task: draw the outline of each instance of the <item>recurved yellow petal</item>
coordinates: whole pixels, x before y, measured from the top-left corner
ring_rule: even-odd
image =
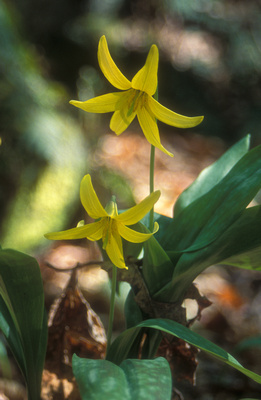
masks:
[[[106,251],[108,256],[114,265],[119,268],[124,268],[128,269],[125,263],[123,255],[122,240],[119,234],[116,229],[113,234],[111,234],[107,244],[106,247]]]
[[[98,61],[101,69],[103,73],[110,83],[115,87],[121,90],[126,90],[131,88],[131,82],[123,75],[114,62],[110,54],[105,36],[102,36],[99,42],[98,51]]]
[[[85,111],[95,113],[105,113],[114,111],[116,109],[116,105],[123,93],[119,92],[113,92],[115,93],[111,93],[99,96],[83,102],[81,101],[71,100],[69,103]]]
[[[149,143],[156,147],[168,155],[172,157],[173,157],[173,154],[166,150],[162,145],[160,141],[160,137],[158,127],[156,120],[154,116],[151,112],[144,107],[140,107],[138,110],[137,115],[140,125],[145,136]],[[149,95],[147,99],[150,99]]]
[[[118,215],[115,219],[119,222],[123,223],[125,225],[131,225],[135,224],[141,220],[152,208],[153,206],[158,200],[161,194],[159,190],[156,190],[148,196],[138,204],[131,208]]]
[[[104,208],[101,204],[94,189],[92,184],[90,175],[88,174],[86,175],[85,175],[81,182],[80,189],[80,198],[83,206],[91,218],[96,219],[103,217],[107,217],[108,215]]]
[[[54,240],[61,240],[76,239],[87,238],[94,241],[101,239],[102,235],[103,227],[102,221],[98,221],[100,222],[96,222],[80,227],[78,227],[63,231],[49,233],[44,235],[47,239]]]
[[[159,58],[159,54],[158,49],[156,45],[152,45],[146,60],[144,67],[140,70],[138,72],[133,78],[131,83],[133,88],[138,90],[143,91],[150,95],[154,95],[156,91],[158,82],[157,79],[158,66]]]
[[[178,114],[174,112],[163,106],[153,98],[149,96],[148,101],[148,106],[157,119],[169,125],[181,128],[188,128],[196,126],[201,123],[204,118],[203,116],[189,117]]]
[[[135,117],[136,116],[136,112],[132,112],[129,116],[128,113],[128,109],[126,105],[124,108],[115,111],[110,121],[110,129],[118,135],[119,135],[126,130]]]
[[[129,228],[126,226],[122,224],[119,224],[118,227],[119,234],[126,240],[133,243],[140,243],[144,242],[149,239],[152,235],[158,231],[159,227],[157,222],[155,222],[154,227],[154,229],[152,233],[144,233],[138,232],[134,230]]]

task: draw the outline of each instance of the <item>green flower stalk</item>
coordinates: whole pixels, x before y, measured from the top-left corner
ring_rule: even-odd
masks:
[[[146,60],[145,64],[130,81],[123,75],[114,62],[110,54],[105,36],[102,36],[99,42],[98,51],[98,59],[101,70],[110,83],[116,88],[121,90],[121,92],[115,92],[96,97],[83,102],[74,100],[70,101],[71,104],[88,112],[95,113],[101,113],[114,112],[110,122],[110,128],[118,135],[125,131],[136,116],[144,134],[149,143],[169,155],[174,156],[161,145],[157,123],[157,119],[169,125],[181,128],[188,128],[196,126],[202,122],[204,116],[189,117],[178,114],[168,109],[159,103],[153,96],[157,89],[158,81],[157,74],[158,70],[159,54],[158,49],[156,45],[152,45]]]
[[[82,204],[86,211],[96,222],[73,228],[65,231],[49,233],[44,236],[48,239],[55,240],[66,240],[86,238],[92,241],[97,241],[102,239],[103,247],[111,261],[117,268],[127,268],[124,259],[122,242],[122,238],[133,243],[141,243],[149,239],[158,229],[158,225],[155,221],[153,233],[144,233],[138,232],[128,227],[129,225],[133,225],[140,221],[151,209],[160,197],[160,190],[155,191],[148,196],[140,203],[118,215],[117,205],[114,196],[105,208],[101,204],[93,187],[89,173],[82,179],[80,187],[80,196]]]

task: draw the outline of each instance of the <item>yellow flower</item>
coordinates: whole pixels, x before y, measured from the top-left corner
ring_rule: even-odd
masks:
[[[113,264],[119,268],[127,268],[125,264],[123,253],[122,241],[121,237],[130,242],[137,243],[141,243],[149,239],[158,229],[158,225],[155,221],[154,232],[146,234],[138,232],[132,229],[128,228],[128,225],[133,225],[140,221],[150,210],[160,197],[160,191],[158,190],[152,193],[139,204],[118,215],[117,206],[115,200],[115,196],[108,204],[105,209],[101,204],[95,192],[92,184],[90,175],[88,173],[82,180],[80,188],[80,197],[83,206],[91,218],[99,221],[64,231],[45,234],[46,239],[56,240],[77,239],[86,238],[92,241],[96,241],[102,239],[104,248]]]
[[[152,45],[143,68],[139,70],[131,82],[123,75],[114,62],[110,54],[105,36],[102,36],[99,42],[98,53],[98,59],[101,70],[110,83],[115,87],[123,91],[121,92],[115,92],[96,97],[84,102],[72,100],[70,103],[88,112],[97,113],[101,113],[114,112],[110,122],[110,128],[118,135],[125,131],[136,115],[145,136],[149,143],[171,156],[174,156],[161,145],[158,127],[156,120],[157,119],[169,125],[181,128],[187,128],[196,126],[203,120],[203,116],[189,117],[178,114],[166,108],[153,98],[158,86],[157,76],[159,57],[158,49],[156,45]]]

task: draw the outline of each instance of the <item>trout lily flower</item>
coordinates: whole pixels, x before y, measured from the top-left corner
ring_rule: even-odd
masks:
[[[149,239],[158,229],[158,225],[155,221],[154,230],[152,233],[144,233],[138,232],[128,227],[129,225],[133,225],[140,221],[150,210],[154,205],[161,195],[159,190],[152,193],[141,202],[123,213],[118,214],[117,207],[114,196],[105,208],[101,204],[95,192],[92,184],[90,175],[88,173],[82,180],[80,187],[80,197],[83,206],[91,218],[98,221],[81,226],[79,223],[77,227],[65,231],[49,233],[44,236],[48,239],[55,240],[77,239],[86,238],[92,241],[96,241],[102,239],[103,247],[111,261],[117,268],[127,268],[124,260],[122,242],[122,238],[133,243],[141,243]]]
[[[189,117],[178,114],[161,105],[153,96],[156,92],[158,84],[157,77],[159,57],[158,49],[156,45],[152,45],[146,60],[145,64],[130,81],[123,75],[114,62],[110,54],[105,36],[102,36],[99,42],[98,51],[98,62],[103,73],[109,82],[122,92],[115,92],[99,96],[83,102],[73,100],[69,103],[88,112],[97,113],[101,113],[114,112],[110,122],[110,129],[119,135],[126,130],[137,114],[138,120],[144,134],[149,143],[169,155],[174,156],[164,148],[161,143],[157,123],[157,119],[169,125],[181,128],[187,128],[196,126],[203,120],[203,116]]]

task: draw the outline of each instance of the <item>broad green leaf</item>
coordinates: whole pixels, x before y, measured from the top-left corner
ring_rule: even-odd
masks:
[[[73,372],[77,382],[82,400],[106,400],[110,399],[121,400],[131,400],[127,379],[122,369],[116,365],[106,360],[95,360],[80,358],[74,354],[72,360]]]
[[[127,378],[130,390],[131,397],[130,398],[134,400],[146,400],[171,399],[172,385],[172,378],[169,364],[165,358],[160,357],[153,360],[144,360],[128,359],[123,361],[120,366],[123,370]]]
[[[12,363],[8,354],[7,351],[6,347],[3,341],[4,338],[2,336],[0,339],[0,363],[1,377],[5,379],[11,380],[13,377],[12,367]]]
[[[216,260],[215,263],[220,263],[228,265],[232,265],[243,269],[260,270],[261,266],[261,206],[254,206],[246,209],[235,223],[221,235],[219,239],[214,243],[210,247],[215,255]]]
[[[22,253],[12,250],[7,249],[0,251],[0,327],[4,334],[20,368],[26,380],[28,392],[28,398],[32,400],[40,399],[41,378],[45,356],[47,337],[47,329],[46,314],[44,308],[44,298],[42,281],[39,266],[37,262],[34,258]]]
[[[244,269],[261,270],[261,206],[254,206],[256,207],[247,208],[241,216],[220,238],[214,247],[219,247],[221,251],[218,256],[219,261],[216,262],[228,265],[232,265]]]
[[[202,248],[208,245],[216,239],[221,234],[237,219],[259,190],[261,185],[261,146],[257,146],[242,157],[223,179],[208,192],[187,206],[169,226],[165,233],[165,243],[163,246],[165,250],[186,251],[194,251]]]
[[[174,211],[174,216],[177,217],[183,209],[198,198],[202,196],[214,187],[230,170],[243,156],[248,151],[250,142],[250,135],[247,135],[233,146],[227,151],[214,163],[210,166],[206,168],[201,172],[197,178],[179,197],[175,204]]]
[[[242,253],[238,252],[236,255],[232,255],[232,256],[222,261],[222,264],[233,266],[244,269],[255,270],[261,270],[261,247]]]
[[[180,258],[174,269],[172,280],[153,297],[156,299],[170,299],[167,301],[182,301],[184,294],[196,277],[206,268],[214,264],[227,264],[236,266],[242,268],[260,270],[261,266],[259,255],[261,248],[261,206],[254,206],[256,207],[247,208],[237,220],[216,240],[209,245],[202,249],[191,253],[184,253]],[[176,258],[176,252],[172,257]],[[169,255],[171,259],[171,251]]]
[[[16,325],[10,313],[2,296],[0,296],[0,328],[3,334],[4,335],[17,363],[20,368],[23,375],[26,378],[27,373],[26,368],[26,362],[22,344],[21,337],[18,330],[17,331]]]
[[[260,269],[261,235],[261,212],[259,207],[245,208],[258,190],[261,183],[261,147],[259,146],[245,155],[216,186],[203,196],[192,203],[187,207],[164,229],[165,239],[160,238],[162,245],[166,251],[160,252],[160,245],[155,246],[155,237],[145,245],[144,259],[145,267],[143,272],[148,288],[155,299],[162,301],[182,301],[182,297],[195,278],[207,267],[216,263],[225,263],[243,268],[254,269]],[[166,253],[173,265],[165,261]],[[170,270],[173,274],[172,280],[170,276]]]
[[[240,158],[247,150],[250,138],[246,137],[227,152],[223,159],[226,167],[222,167],[219,162],[207,171],[202,190],[212,186],[210,190],[187,206],[172,222],[167,221],[160,239],[160,243],[173,263],[168,265],[161,276],[161,263],[158,264],[157,273],[157,279],[152,275],[152,282],[157,282],[158,293],[152,292],[155,299],[163,301],[180,301],[185,292],[199,273],[212,264],[222,262],[243,268],[260,269],[260,252],[261,220],[259,210],[245,209],[260,187],[261,183],[261,147],[257,147]],[[217,186],[215,179],[211,180],[212,173],[219,178]],[[168,278],[171,268],[173,273],[173,279]],[[229,172],[222,179],[227,167]],[[217,166],[223,171],[219,174]]]
[[[117,400],[148,400],[146,399],[157,400],[160,398],[171,399],[171,393],[172,381],[170,368],[166,359],[162,358],[158,358],[154,360],[124,360],[120,366],[118,366],[107,360],[97,360],[83,359],[74,355],[72,360],[73,366],[73,370],[83,400],[106,400],[110,399]]]
[[[152,237],[144,243],[144,252],[142,274],[150,294],[152,296],[164,285],[171,279],[173,272],[173,264],[165,251],[154,237]]]
[[[261,384],[261,376],[243,367],[234,357],[224,350],[218,346],[194,332],[180,324],[174,321],[163,319],[156,319],[152,320],[147,320],[139,324],[138,327],[146,327],[156,329],[173,335],[202,350],[206,352],[215,358],[226,363],[227,364],[238,370],[255,381]]]

